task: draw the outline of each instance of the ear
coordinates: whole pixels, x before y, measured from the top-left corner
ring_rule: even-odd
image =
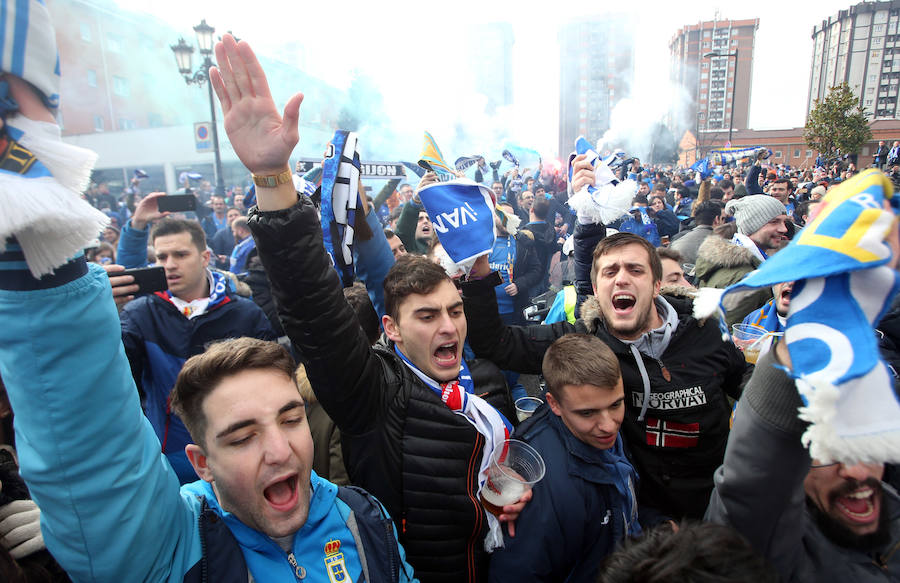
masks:
[[[214,479],[208,464],[208,459],[204,451],[199,445],[193,444],[187,444],[185,448],[186,455],[198,476],[203,480],[211,483]]]
[[[551,392],[546,392],[545,395],[547,403],[553,413],[558,416],[561,416],[561,408],[558,400],[554,396]]]
[[[659,294],[661,289],[662,284],[662,280],[658,281],[654,284],[654,292],[653,296],[654,298],[658,297]]]
[[[203,262],[204,267],[208,267],[209,265],[211,254],[209,248],[206,248],[201,254],[201,255]]]
[[[402,338],[397,321],[389,315],[384,315],[382,318],[382,325],[386,335],[388,338],[396,343],[402,343]]]

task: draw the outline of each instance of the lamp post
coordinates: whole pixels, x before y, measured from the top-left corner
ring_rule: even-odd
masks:
[[[205,83],[207,84],[211,118],[212,139],[214,148],[216,184],[215,189],[216,195],[224,197],[225,191],[224,180],[218,136],[213,90],[209,81],[209,70],[214,64],[211,58],[213,50],[213,35],[215,28],[208,25],[204,18],[198,26],[193,27],[197,38],[199,52],[203,60],[199,68],[195,73],[192,69],[192,59],[193,47],[180,38],[177,44],[170,46],[175,56],[179,73],[183,76],[188,85],[194,84],[201,86]]]
[[[736,47],[733,53],[723,53],[719,51],[712,51],[704,54],[703,58],[721,57],[725,57],[729,58],[734,57],[735,61],[734,74],[734,78],[732,86],[732,102],[729,126],[728,142],[731,146],[734,121],[735,102],[738,61],[738,50]]]

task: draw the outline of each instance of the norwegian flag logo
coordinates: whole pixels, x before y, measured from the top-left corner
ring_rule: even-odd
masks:
[[[679,423],[651,418],[647,418],[646,437],[647,444],[660,447],[681,448],[690,448],[695,447],[699,444],[700,428],[700,423]]]

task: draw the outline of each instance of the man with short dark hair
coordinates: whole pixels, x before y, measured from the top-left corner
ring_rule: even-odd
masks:
[[[886,162],[889,151],[886,145],[884,140],[880,140],[876,149],[873,156],[873,167],[878,168],[879,170],[883,169]]]
[[[406,248],[402,241],[395,232],[389,229],[384,229],[385,237],[389,245],[395,260],[397,260],[402,256],[407,254]]]
[[[322,406],[341,430],[345,465],[352,482],[364,486],[379,498],[394,518],[410,562],[423,582],[451,583],[484,581],[487,568],[485,545],[500,535],[500,521],[512,524],[530,494],[495,519],[477,501],[486,462],[509,431],[500,413],[489,401],[508,400],[508,390],[497,367],[476,369],[461,358],[467,329],[459,292],[441,267],[422,257],[405,256],[395,263],[384,280],[386,312],[381,321],[389,343],[371,347],[342,293],[338,276],[323,245],[317,211],[311,200],[297,193],[291,184],[265,180],[257,189],[257,207],[251,211],[249,223],[287,334],[306,359],[306,372]],[[295,95],[286,105],[284,118],[278,114],[266,85],[265,74],[249,47],[226,34],[215,50],[220,69],[212,69],[212,82],[224,111],[224,124],[236,155],[258,179],[289,171],[288,160],[299,138],[297,125],[302,94]],[[478,395],[495,391],[499,400]]]
[[[203,230],[197,222],[165,218],[153,228],[150,238],[156,253],[157,263],[165,268],[168,290],[142,296],[125,305],[121,313],[122,339],[135,381],[142,391],[145,410],[166,455],[182,483],[194,481],[197,477],[184,454],[184,446],[191,442],[188,431],[169,406],[168,397],[181,366],[188,357],[201,353],[211,341],[247,336],[273,341],[277,337],[262,310],[252,301],[230,292],[224,275],[208,268],[210,257]],[[131,242],[146,250],[147,224],[162,217],[158,211],[157,200],[164,193],[151,193],[139,204],[131,221]]]
[[[231,225],[231,230],[234,238],[235,244],[230,257],[230,263],[229,270],[236,275],[242,275],[246,273],[248,260],[250,256],[255,250],[255,244],[247,224],[247,218],[242,216],[235,219]]]
[[[696,262],[699,247],[707,237],[713,233],[713,228],[724,222],[722,217],[723,205],[717,201],[705,201],[696,205],[694,212],[694,221],[696,226],[688,232],[681,235],[672,242],[671,247],[683,255],[685,262],[690,263]]]
[[[546,402],[516,429],[514,437],[534,447],[545,462],[545,476],[533,488],[533,498],[518,520],[516,538],[506,537],[504,548],[495,551],[491,560],[491,581],[594,581],[601,562],[624,538],[641,534],[637,513],[637,475],[627,457],[619,430],[625,415],[625,395],[617,358],[601,339],[591,335],[569,334],[554,341],[543,357],[542,369],[547,385]]]
[[[223,197],[214,194],[210,198],[210,207],[212,212],[202,219],[201,224],[206,235],[207,239],[211,239],[217,231],[227,227],[227,208]]]
[[[229,208],[226,212],[227,227],[219,230],[212,238],[208,240],[209,246],[215,256],[215,266],[220,269],[228,270],[230,266],[230,257],[235,245],[235,241],[233,233],[231,229],[232,222],[243,214],[238,208]]]
[[[627,583],[675,581],[710,581],[734,583],[777,583],[779,580],[771,566],[759,555],[735,529],[726,526],[704,522],[683,522],[674,530],[668,523],[652,530],[639,540],[629,541],[607,559],[596,583]]]
[[[717,186],[722,189],[723,192],[722,201],[726,203],[734,197],[735,187],[734,181],[730,179],[726,178],[718,182]]]
[[[529,213],[530,220],[523,228],[533,234],[534,245],[540,261],[540,277],[537,284],[527,292],[530,298],[544,293],[549,286],[549,266],[551,258],[561,249],[554,227],[548,223],[547,219],[551,211],[551,206],[549,200],[541,194],[535,201]]]
[[[768,190],[768,194],[776,198],[786,207],[787,213],[789,215],[793,213],[794,206],[792,194],[793,190],[793,183],[787,178],[778,178],[771,183]]]

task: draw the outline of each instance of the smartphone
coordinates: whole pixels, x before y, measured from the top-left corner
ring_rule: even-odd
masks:
[[[134,281],[131,285],[137,284],[139,288],[135,295],[148,294],[158,291],[165,291],[168,287],[164,267],[160,266],[151,267],[128,269],[124,271],[110,274],[112,276],[119,276],[130,275],[134,277]]]
[[[185,194],[181,195],[167,195],[157,199],[159,212],[174,212],[195,211],[197,207],[197,199],[195,195],[191,194]]]

